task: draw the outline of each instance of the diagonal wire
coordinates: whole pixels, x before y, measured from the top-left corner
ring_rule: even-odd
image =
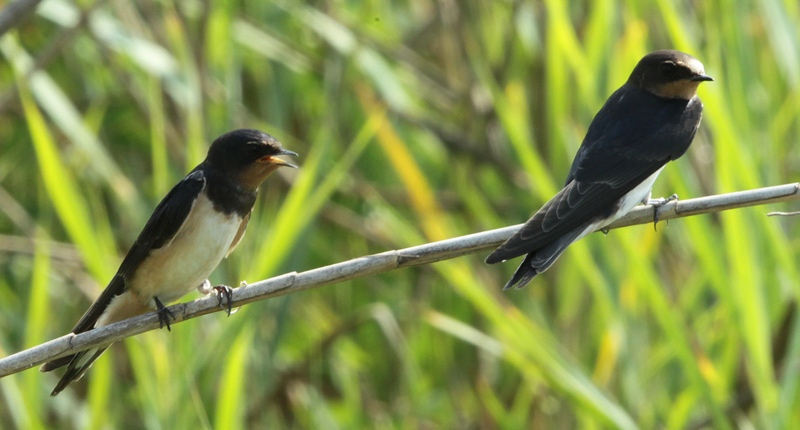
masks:
[[[521,224],[406,248],[370,255],[302,272],[292,272],[234,289],[232,300],[238,306],[275,297],[402,268],[428,264],[490,249],[499,245],[519,229]],[[159,319],[154,311],[76,335],[71,333],[66,335],[0,359],[0,378],[25,370],[51,360],[91,348],[106,345],[159,327]],[[659,211],[659,220],[666,220],[751,206],[800,200],[800,182],[666,203]],[[181,303],[169,307],[175,318],[176,323],[221,310],[216,297],[210,296],[185,303]],[[651,206],[639,206],[624,217],[610,225],[607,229],[612,229],[653,222],[654,212]]]

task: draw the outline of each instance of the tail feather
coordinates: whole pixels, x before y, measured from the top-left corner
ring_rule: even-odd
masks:
[[[40,372],[49,372],[53,370],[57,369],[66,365],[73,359],[74,355],[71,355],[63,357],[48,362],[43,364],[39,367]]]
[[[52,392],[50,396],[55,396],[67,387],[71,383],[80,379],[91,366],[94,362],[108,347],[95,348],[80,352],[74,355],[60,358],[44,364],[40,367],[40,371],[45,372],[53,370],[66,364],[67,368],[66,372],[61,378]]]
[[[531,266],[529,262],[530,253],[518,267],[513,275],[503,288],[503,290],[509,289],[518,284],[517,289],[523,288],[525,286],[536,276],[541,273]]]
[[[582,226],[569,232],[542,248],[528,253],[511,278],[506,284],[503,289],[505,290],[517,285],[517,289],[523,288],[535,277],[549,268],[560,256],[566,249],[571,244],[593,231],[595,226],[591,224],[588,226]]]

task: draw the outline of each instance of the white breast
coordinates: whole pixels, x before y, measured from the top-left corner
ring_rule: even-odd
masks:
[[[613,216],[606,220],[604,220],[604,224],[598,228],[602,228],[628,213],[634,207],[639,204],[646,201],[650,197],[652,188],[656,179],[664,167],[663,166],[647,178],[639,185],[633,189],[620,199],[619,208]]]
[[[152,297],[157,296],[162,303],[166,304],[174,301],[183,296],[202,283],[212,272],[225,256],[242,222],[242,218],[235,213],[225,214],[215,211],[204,191],[198,198],[188,218],[170,243],[159,249],[152,251],[136,271],[128,285],[132,293],[144,302],[153,307]]]

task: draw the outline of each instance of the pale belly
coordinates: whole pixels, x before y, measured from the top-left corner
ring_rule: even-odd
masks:
[[[619,208],[612,218],[606,222],[603,226],[607,225],[631,211],[634,207],[643,202],[650,197],[652,188],[659,174],[660,174],[664,167],[662,167],[647,178],[639,185],[629,192],[621,199]]]
[[[610,217],[599,220],[589,225],[576,237],[575,241],[609,225],[629,212],[636,206],[650,197],[651,190],[658,176],[664,167],[662,167],[647,178],[639,185],[622,197],[619,202],[619,207],[615,213]]]
[[[152,252],[138,268],[132,278],[128,280],[128,288],[135,297],[152,308],[156,308],[152,297],[157,297],[164,304],[175,301],[200,285],[210,275],[227,253],[242,222],[242,218],[235,213],[225,214],[215,211],[211,202],[202,193],[184,226],[169,244]]]

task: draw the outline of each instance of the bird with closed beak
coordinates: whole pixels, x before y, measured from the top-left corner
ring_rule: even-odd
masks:
[[[691,144],[700,123],[703,106],[696,93],[700,83],[714,80],[705,73],[703,64],[691,55],[673,50],[659,50],[646,55],[638,62],[626,83],[612,94],[594,118],[574,159],[563,189],[544,205],[511,237],[486,258],[487,264],[494,264],[527,254],[504,288],[522,287],[551,266],[570,244],[595,231],[602,229],[626,214],[639,203],[654,205],[654,218],[657,223],[658,207],[673,198],[651,200],[651,189],[657,177],[667,163],[682,156]]]
[[[153,310],[157,311],[161,325],[170,329],[170,319],[175,317],[165,305],[180,298],[196,288],[203,294],[217,293],[221,307],[225,298],[229,315],[232,304],[231,288],[226,286],[212,287],[207,278],[222,260],[230,254],[243,237],[261,183],[281,166],[298,167],[279,156],[298,154],[283,148],[280,142],[269,134],[254,129],[240,129],[222,135],[213,142],[205,159],[171,190],[158,205],[107,287],[89,308],[72,330],[75,335]],[[67,370],[50,395],[55,396],[71,383],[81,378],[90,366],[109,346],[90,349],[46,363],[39,369],[45,373],[66,365]]]

